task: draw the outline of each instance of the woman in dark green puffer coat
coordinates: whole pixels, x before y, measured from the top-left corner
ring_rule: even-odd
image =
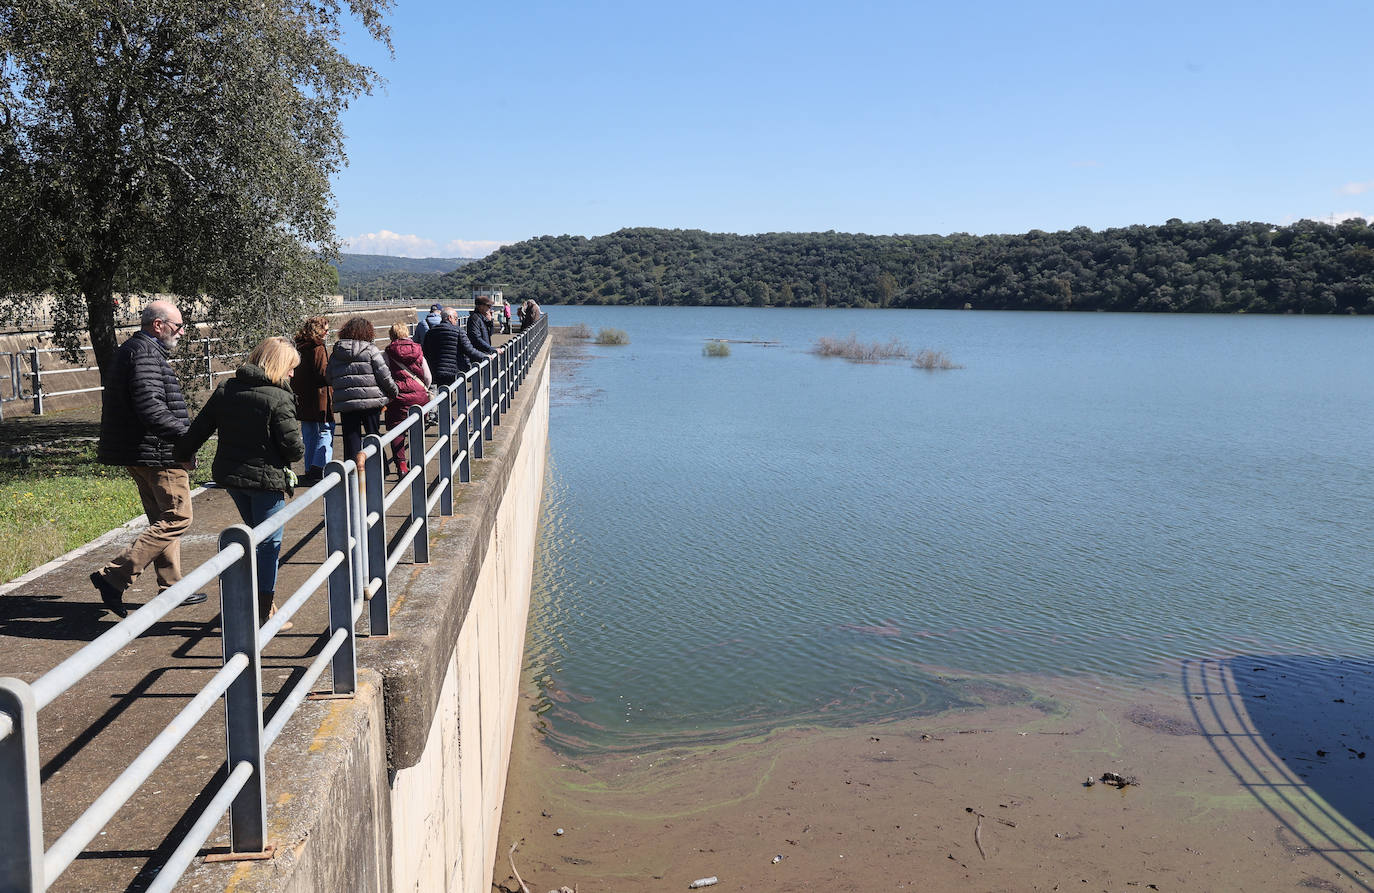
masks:
[[[216,483],[230,494],[244,522],[252,528],[282,509],[296,482],[290,465],[304,457],[304,447],[290,380],[300,357],[293,343],[284,338],[272,337],[258,345],[232,378],[219,386],[176,446],[177,459],[189,459],[216,429],[220,434],[212,471]],[[275,613],[274,594],[282,533],[279,529],[256,547],[259,623]]]

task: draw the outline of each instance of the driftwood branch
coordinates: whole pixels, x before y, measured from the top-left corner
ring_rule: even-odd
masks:
[[[982,843],[981,824],[984,817],[982,813],[975,810],[971,807],[966,807],[966,812],[977,815],[977,820],[974,833],[974,837],[975,843],[982,859],[986,861],[987,855]]]
[[[515,841],[512,845],[508,853],[508,857],[512,871],[523,893],[530,893],[529,889],[519,874],[514,862],[513,855],[519,844],[519,841]]]

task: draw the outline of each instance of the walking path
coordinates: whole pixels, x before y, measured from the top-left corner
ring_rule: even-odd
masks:
[[[176,609],[42,712],[39,723],[45,848],[49,847],[222,666],[218,589],[211,585],[206,604]],[[52,890],[141,890],[195,820],[225,767],[224,713],[213,708],[53,886]],[[105,608],[87,576],[137,536],[138,526],[115,529],[101,544],[0,595],[0,674],[31,683],[119,621]],[[321,590],[293,617],[294,629],[279,634],[267,645],[262,657],[265,718],[269,720],[287,689],[300,677],[328,638],[327,600]],[[323,501],[285,528],[278,585],[279,603],[312,573],[324,556]],[[219,531],[241,521],[228,493],[211,487],[194,499],[193,526],[182,539],[182,566],[187,573],[217,553]],[[156,595],[156,579],[150,568],[125,595],[131,610]],[[314,728],[327,706],[315,711],[303,708],[286,727]],[[408,500],[402,498],[388,513],[387,532],[401,530]],[[282,772],[268,772],[269,805],[283,795]],[[393,586],[405,586],[409,549],[392,577]],[[227,817],[207,845],[227,845]],[[437,476],[437,459],[427,467],[426,481]],[[446,519],[431,518],[437,534]],[[461,504],[464,491],[457,487],[454,502]]]

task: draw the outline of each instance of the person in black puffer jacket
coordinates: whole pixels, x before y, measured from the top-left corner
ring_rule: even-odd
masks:
[[[343,434],[344,460],[353,459],[361,449],[363,434],[379,434],[382,408],[399,393],[382,353],[373,343],[376,328],[365,317],[355,317],[346,322],[340,332],[327,366],[327,377],[334,390],[334,406],[339,411]]]
[[[120,617],[128,616],[122,595],[150,563],[155,569],[160,593],[181,580],[179,540],[193,522],[188,472],[193,463],[179,464],[173,454],[173,444],[190,423],[186,403],[167,354],[177,346],[184,324],[180,311],[168,301],[152,301],[142,311],[141,329],[122,344],[105,374],[98,456],[103,464],[124,466],[135,482],[149,523],[135,541],[90,577],[106,606]],[[202,592],[185,598],[183,604],[199,604],[207,599]]]
[[[434,383],[440,387],[450,385],[475,364],[481,362],[488,355],[474,348],[464,329],[457,324],[457,309],[446,308],[442,323],[430,329],[426,335],[423,346],[424,354],[433,376]]]
[[[303,457],[305,452],[290,379],[301,358],[292,341],[275,336],[260,343],[237,370],[234,377],[219,386],[176,446],[177,457],[191,457],[216,429],[220,434],[212,471],[216,483],[230,494],[245,524],[253,528],[282,509],[296,482],[290,466]],[[275,613],[274,595],[282,533],[280,528],[256,546],[259,624]]]
[[[492,316],[492,300],[484,296],[480,296],[475,299],[473,312],[468,315],[466,328],[468,337],[474,348],[487,355],[493,355],[499,351],[490,343],[494,332]]]

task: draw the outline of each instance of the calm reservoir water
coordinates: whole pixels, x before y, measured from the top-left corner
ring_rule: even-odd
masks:
[[[586,348],[586,362],[555,361],[550,464],[528,654],[554,745],[573,752],[639,748],[757,731],[795,722],[863,722],[944,709],[966,698],[949,676],[975,676],[990,686],[1046,675],[1096,689],[1169,684],[1183,660],[1246,654],[1374,658],[1374,561],[1374,319],[903,311],[552,307],[552,323],[622,328],[630,345]],[[856,336],[942,350],[965,368],[927,373],[904,363],[858,365],[809,353],[817,337]],[[766,341],[733,345],[726,359],[701,356],[708,338]]]

